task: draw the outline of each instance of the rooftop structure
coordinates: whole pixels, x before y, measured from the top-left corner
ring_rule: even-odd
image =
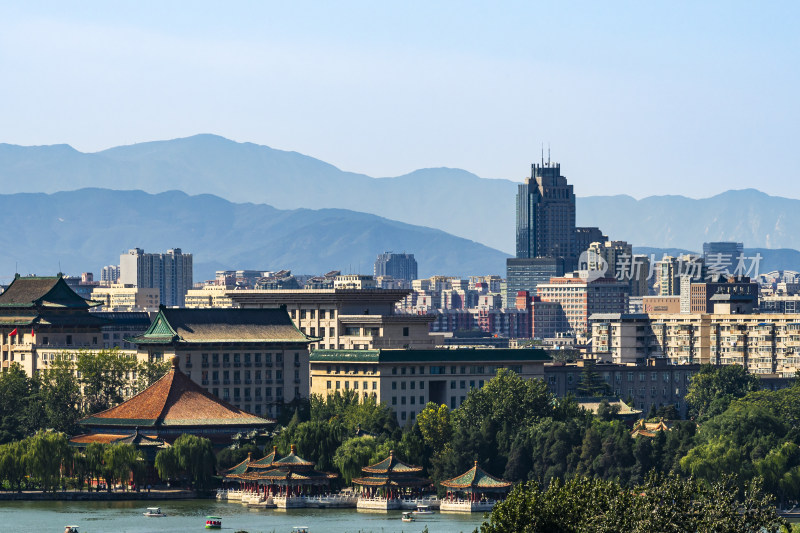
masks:
[[[297,455],[296,447],[293,443],[289,455],[281,457],[274,446],[272,453],[257,461],[252,461],[251,457],[223,473],[225,483],[238,483],[243,491],[247,493],[250,502],[258,503],[270,501],[279,508],[290,508],[305,507],[305,498],[328,491],[332,480],[339,476],[330,473],[313,470],[314,463],[306,460]]]
[[[72,443],[109,442],[109,435],[124,435],[138,432],[149,438],[172,443],[180,434],[188,433],[208,438],[216,445],[229,444],[233,435],[242,431],[265,430],[275,422],[243,411],[217,398],[195,383],[179,369],[177,356],[172,361],[172,368],[160,379],[145,390],[119,405],[86,417],[80,421],[80,425],[88,430],[88,434],[74,438]]]
[[[394,452],[390,451],[389,456],[378,463],[362,468],[362,477],[353,479],[353,483],[359,487],[361,491],[357,505],[357,509],[374,509],[387,510],[400,508],[400,498],[404,496],[415,496],[424,487],[428,487],[432,484],[429,479],[419,477],[422,471],[422,467],[408,464],[394,456]]]
[[[440,510],[444,512],[448,511],[459,512],[490,512],[497,500],[502,498],[511,488],[512,483],[493,476],[478,466],[477,459],[472,468],[463,474],[454,478],[443,481],[439,484],[447,489],[447,495],[441,503]]]
[[[78,348],[91,349],[100,347],[101,328],[109,321],[88,311],[97,304],[81,297],[70,288],[61,276],[48,277],[17,277],[0,296],[0,347],[2,351],[2,370],[6,371],[11,364],[18,363],[30,377],[61,354],[75,352]]]
[[[207,391],[245,410],[270,416],[275,415],[285,402],[308,396],[308,343],[319,339],[307,336],[295,327],[285,309],[178,309],[162,307],[145,332],[128,340],[138,345],[138,359],[153,361],[179,355],[182,367],[187,374]]]

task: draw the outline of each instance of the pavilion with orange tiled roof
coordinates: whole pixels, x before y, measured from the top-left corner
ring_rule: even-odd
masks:
[[[441,502],[440,511],[469,512],[486,512],[491,510],[497,501],[509,491],[512,483],[493,476],[478,466],[477,459],[472,468],[463,474],[454,478],[443,481],[439,484],[447,489],[447,497]]]
[[[274,420],[257,416],[241,410],[211,394],[193,381],[178,368],[178,357],[172,359],[172,368],[161,378],[148,388],[119,405],[84,418],[79,423],[88,433],[70,439],[73,445],[84,446],[91,442],[112,442],[136,435],[171,443],[180,435],[186,433],[207,438],[217,447],[229,445],[234,434],[255,430],[265,430],[275,424]]]

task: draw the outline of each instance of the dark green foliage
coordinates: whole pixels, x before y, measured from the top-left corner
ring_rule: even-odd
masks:
[[[777,516],[773,501],[758,483],[749,483],[744,491],[740,491],[730,477],[724,477],[715,483],[707,484],[673,475],[649,477],[647,481],[631,490],[614,481],[581,476],[574,477],[564,482],[557,479],[543,489],[534,481],[518,486],[503,503],[497,505],[486,522],[480,528],[481,533],[510,532],[551,533],[624,533],[677,532],[694,533],[702,531],[749,533],[777,532],[787,524]]]
[[[239,463],[248,457],[248,454],[252,454],[253,460],[258,459],[264,455],[263,451],[257,446],[253,444],[246,444],[236,448],[225,448],[217,454],[217,465],[220,470],[227,469]]]
[[[743,397],[749,392],[757,391],[759,387],[757,377],[751,374],[743,367],[739,365],[727,365],[723,366],[705,365],[693,377],[686,393],[686,400],[690,410],[689,414],[697,420],[702,421],[723,412],[734,399]]]

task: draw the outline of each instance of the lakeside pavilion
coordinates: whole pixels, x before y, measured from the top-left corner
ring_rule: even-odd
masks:
[[[353,483],[361,488],[357,505],[357,509],[366,509],[389,510],[401,508],[401,498],[420,498],[423,488],[431,486],[431,480],[417,476],[422,472],[422,467],[408,464],[394,456],[394,452],[390,450],[389,457],[375,464],[362,468],[362,477],[353,479]]]
[[[329,492],[331,481],[339,476],[335,474],[313,470],[314,463],[306,460],[297,455],[294,443],[288,455],[281,457],[274,446],[272,453],[254,462],[249,454],[248,459],[223,472],[223,483],[239,482],[242,492],[242,502],[257,504],[270,501],[279,508],[290,508],[305,507],[307,496],[315,496]]]
[[[161,378],[148,388],[119,405],[84,418],[78,422],[87,432],[72,438],[70,442],[73,446],[84,447],[93,442],[109,443],[122,442],[130,438],[132,444],[145,446],[145,441],[155,440],[170,444],[181,435],[186,433],[210,439],[216,450],[229,445],[235,434],[254,430],[265,431],[275,425],[275,420],[260,417],[243,411],[211,394],[193,381],[179,369],[178,356],[172,358],[172,368]]]
[[[475,461],[473,467],[462,475],[441,482],[440,485],[447,488],[447,497],[441,502],[440,511],[471,512],[489,512],[498,501],[503,499],[510,489],[512,483],[493,476],[482,469],[478,465],[478,461]]]

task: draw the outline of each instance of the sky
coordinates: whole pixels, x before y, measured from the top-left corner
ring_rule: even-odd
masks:
[[[0,142],[27,145],[66,143],[88,153],[119,145],[209,133],[311,155],[346,170],[378,177],[400,175],[424,167],[459,167],[487,178],[523,179],[548,145],[579,196],[623,194],[637,196],[680,194],[700,199],[730,189],[754,187],[771,194],[800,198],[798,134],[800,127],[800,2],[472,2],[466,1],[346,2],[147,2],[16,2],[0,1]]]

